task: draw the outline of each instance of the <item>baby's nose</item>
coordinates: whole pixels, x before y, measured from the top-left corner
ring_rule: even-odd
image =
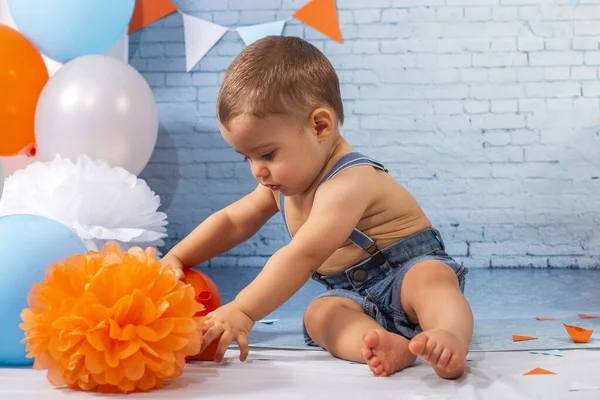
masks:
[[[267,169],[264,165],[258,164],[253,166],[252,171],[253,175],[257,178],[262,178],[266,177],[270,175],[268,168]]]

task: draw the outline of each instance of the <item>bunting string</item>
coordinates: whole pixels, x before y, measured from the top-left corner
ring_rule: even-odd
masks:
[[[343,44],[335,0],[312,0],[296,11],[291,18],[267,23],[238,27],[233,29],[184,13],[170,0],[137,0],[136,6],[129,28],[130,34],[156,22],[172,13],[179,12],[183,17],[186,58],[186,68],[187,72],[191,71],[201,60],[221,39],[230,30],[235,30],[247,46],[258,40],[267,36],[276,36],[281,35],[287,22],[296,19],[338,42]]]

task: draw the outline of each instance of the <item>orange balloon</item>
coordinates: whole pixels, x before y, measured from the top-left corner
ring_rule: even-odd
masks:
[[[0,156],[13,156],[18,154],[27,147],[35,143],[34,121],[37,102],[42,90],[49,78],[49,74],[39,51],[27,38],[17,31],[5,25],[0,25]]]
[[[192,285],[196,293],[196,301],[200,302],[206,309],[196,314],[198,316],[204,316],[221,306],[221,299],[220,294],[216,285],[207,275],[199,271],[191,269],[186,269],[184,272],[184,277],[183,281],[188,284]]]
[[[191,269],[186,269],[184,272],[184,282],[193,286],[196,293],[196,300],[204,305],[205,309],[197,314],[197,316],[205,316],[222,305],[220,294],[216,285],[207,275],[199,271]],[[200,361],[213,361],[215,356],[219,341],[215,340],[202,352],[195,356],[189,357],[193,360]]]

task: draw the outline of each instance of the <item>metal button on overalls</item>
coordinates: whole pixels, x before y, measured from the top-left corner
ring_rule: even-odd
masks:
[[[365,280],[367,276],[366,271],[362,269],[357,269],[359,270],[354,271],[353,276],[354,280],[358,281],[356,282],[361,282]]]

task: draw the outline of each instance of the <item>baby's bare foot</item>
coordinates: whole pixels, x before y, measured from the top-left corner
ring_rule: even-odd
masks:
[[[377,329],[378,330],[372,330],[366,333],[363,339],[363,344],[362,354],[367,364],[375,376],[389,376],[412,365],[416,361],[416,356],[410,352],[408,348],[409,342],[406,338],[386,331]]]
[[[449,331],[441,329],[434,329],[420,333],[411,340],[408,347],[413,354],[421,357],[431,365],[440,378],[449,379],[456,379],[463,375],[466,365],[466,355],[467,351],[465,346],[458,337]]]

